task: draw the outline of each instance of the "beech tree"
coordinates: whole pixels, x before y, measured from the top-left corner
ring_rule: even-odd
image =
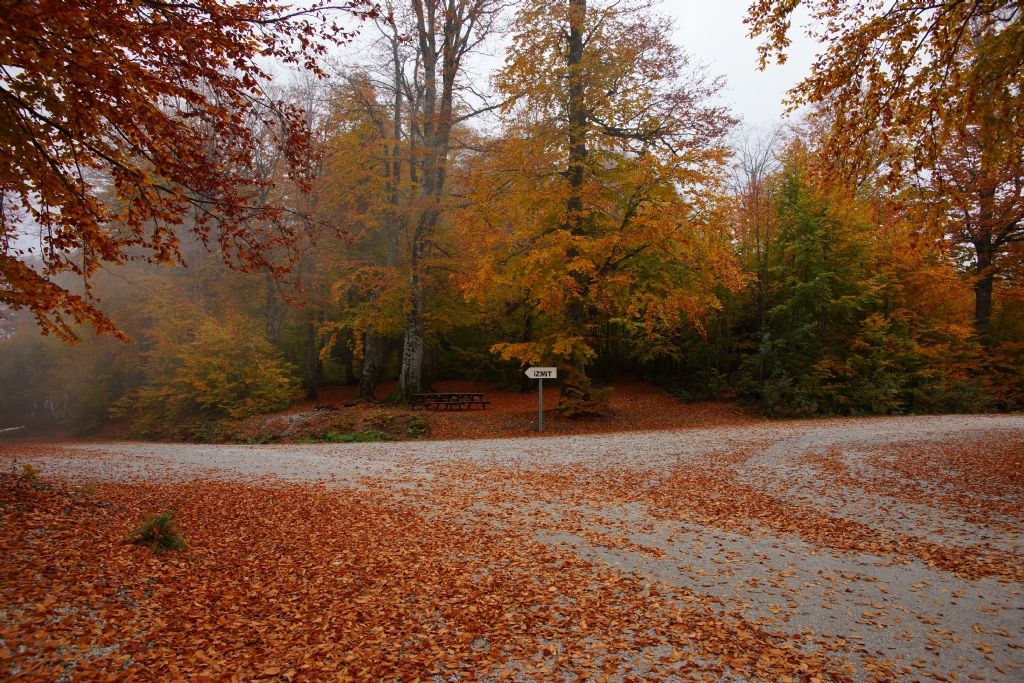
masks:
[[[763,67],[773,55],[784,62],[793,10],[803,3],[818,27],[811,32],[828,47],[807,77],[791,91],[791,105],[813,104],[818,118],[827,122],[822,158],[842,161],[831,165],[847,174],[862,177],[881,168],[896,184],[908,172],[923,171],[949,213],[940,221],[953,245],[966,245],[974,250],[976,331],[986,337],[990,331],[993,283],[1002,256],[1013,242],[1024,238],[1020,220],[1021,135],[1024,106],[1024,16],[1019,3],[1009,0],[950,0],[938,3],[910,0],[881,4],[844,0],[760,0],[752,5],[748,19],[752,36],[765,38],[759,49]]]
[[[981,122],[962,126],[950,137],[928,177],[937,209],[942,233],[955,245],[968,245],[974,251],[975,328],[982,336],[990,334],[993,303],[993,285],[998,278],[1004,276],[1004,266],[1013,262],[1013,248],[1024,241],[1024,125],[1007,139],[991,139],[992,127],[984,118]],[[1005,275],[1012,276],[1013,271],[1007,268]]]
[[[412,136],[417,142],[418,201],[410,225],[409,292],[400,373],[392,400],[402,401],[423,390],[423,370],[425,346],[426,276],[424,270],[435,231],[441,218],[441,204],[445,194],[452,132],[457,123],[472,115],[471,111],[457,112],[456,94],[463,75],[464,59],[487,35],[503,3],[495,0],[412,0],[413,22],[411,38],[416,48],[416,67],[411,85],[416,93],[417,116],[410,122]]]
[[[89,278],[105,264],[121,264],[135,257],[166,264],[180,262],[178,231],[185,223],[206,243],[214,242],[229,265],[244,269],[266,269],[280,276],[290,268],[302,223],[285,220],[281,205],[259,203],[259,191],[264,182],[252,168],[256,141],[251,116],[266,121],[289,161],[288,177],[302,189],[311,185],[303,160],[309,141],[300,108],[268,98],[261,84],[269,79],[256,60],[270,57],[316,71],[316,59],[330,43],[347,40],[352,34],[338,27],[330,9],[339,9],[345,17],[373,15],[374,9],[362,0],[297,7],[258,0],[242,3],[214,0],[183,4],[149,0],[34,1],[4,0],[0,5],[0,159],[0,303],[9,308],[32,310],[43,330],[75,341],[74,323],[89,323],[97,333],[119,331],[98,307]],[[85,283],[80,295],[56,281],[63,273],[72,273]],[[284,264],[270,261],[269,252],[284,250]],[[26,246],[28,232],[38,228],[36,246]]]
[[[686,56],[669,41],[670,22],[640,8],[625,5],[589,6],[582,0],[556,2],[533,0],[521,4],[514,21],[512,47],[496,85],[511,100],[503,110],[505,133],[482,153],[464,161],[465,207],[457,219],[476,258],[462,284],[467,296],[482,301],[501,300],[506,310],[525,317],[522,341],[498,344],[493,351],[524,363],[555,363],[572,369],[584,401],[588,392],[584,369],[595,357],[594,322],[601,317],[617,319],[632,333],[656,337],[685,324],[701,328],[705,308],[716,305],[715,286],[738,284],[717,197],[723,197],[726,153],[724,136],[734,121],[711,101],[722,83],[689,66]]]
[[[354,355],[363,359],[356,399],[374,400],[387,345],[400,338],[404,329],[408,278],[406,236],[417,174],[408,132],[410,109],[404,95],[404,57],[394,42],[396,62],[377,72],[359,70],[346,73],[333,98],[323,197],[325,212],[348,231],[346,245],[334,259],[339,275],[332,285],[333,298],[345,313],[335,327],[351,332]],[[391,83],[381,83],[382,73]]]
[[[854,0],[755,0],[746,19],[752,38],[763,40],[758,47],[762,69],[773,59],[785,63],[793,14],[801,5],[810,13],[809,33],[826,48],[812,67],[811,73],[790,92],[790,104],[795,107],[805,104],[825,105],[833,127],[827,149],[849,162],[875,158],[896,148],[917,154],[917,161],[929,161],[958,129],[957,121],[967,120],[981,112],[998,110],[1016,117],[1024,108],[1024,14],[1015,0],[947,0],[940,2],[911,0],[877,3]],[[1011,131],[1013,121],[1005,122]]]
[[[388,337],[401,336],[399,383],[388,400],[399,403],[424,390],[431,272],[446,209],[448,168],[454,132],[462,122],[480,113],[468,100],[481,98],[467,95],[472,88],[466,78],[464,60],[488,35],[504,4],[498,0],[416,0],[407,8],[388,6],[390,21],[377,23],[382,36],[358,68],[348,71],[338,114],[344,122],[339,131],[333,164],[344,177],[362,177],[353,195],[334,203],[336,210],[353,220],[362,252],[352,253],[347,275],[334,287],[338,297],[357,290],[364,301],[345,323],[362,336],[363,369],[358,396],[372,400]],[[403,271],[402,326],[396,336],[392,318],[397,271]],[[352,186],[336,186],[344,194]]]

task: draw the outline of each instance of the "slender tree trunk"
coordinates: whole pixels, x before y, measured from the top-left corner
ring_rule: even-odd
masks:
[[[422,62],[423,84],[422,112],[423,120],[423,140],[420,200],[424,206],[417,220],[413,233],[410,267],[409,296],[405,333],[398,383],[389,400],[396,403],[406,402],[415,394],[423,392],[423,363],[425,339],[425,285],[422,271],[427,242],[436,226],[439,213],[437,204],[443,189],[443,175],[442,168],[447,156],[447,146],[450,129],[450,117],[446,117],[445,102],[441,102],[439,107],[437,81],[438,54],[436,46],[434,6],[432,2],[413,1],[417,17],[418,48]],[[449,94],[445,92],[449,86],[446,82],[442,87],[442,101]]]
[[[427,391],[431,390],[431,385],[434,379],[434,367],[437,354],[437,347],[433,346],[426,346],[424,349],[424,356],[422,366],[422,382]]]
[[[978,334],[984,337],[989,336],[991,329],[991,320],[993,300],[993,285],[994,281],[993,260],[993,250],[991,244],[987,241],[975,243],[977,261],[976,266],[977,279],[974,286],[976,303],[975,318],[975,327]]]
[[[268,273],[266,276],[266,304],[265,315],[266,321],[265,332],[265,336],[268,342],[272,345],[276,345],[277,338],[276,329],[276,322],[278,315],[278,301],[274,285],[274,277]]]
[[[315,315],[311,305],[308,308],[306,351],[306,381],[307,387],[306,400],[318,400],[317,383],[317,375],[318,353],[317,339],[315,319]]]
[[[385,142],[385,152],[389,158],[385,166],[387,177],[385,188],[388,204],[384,214],[385,227],[388,239],[388,251],[386,265],[389,271],[398,265],[402,221],[399,209],[399,191],[402,174],[401,142],[402,136],[403,80],[401,57],[398,51],[398,39],[396,35],[392,40],[392,59],[394,98],[392,114],[392,128],[390,145]],[[385,342],[372,325],[367,328],[364,340],[364,360],[355,400],[376,401],[375,393],[383,363]]]
[[[268,270],[265,274],[266,292],[265,317],[265,337],[270,344],[276,346],[279,338],[280,330],[289,306],[280,296],[280,284]]]
[[[351,330],[346,330],[343,335],[343,342],[342,346],[344,363],[345,381],[345,386],[358,385],[359,380],[354,371],[354,363],[355,357],[352,348],[351,340],[352,334]]]
[[[453,104],[456,81],[461,69],[461,61],[472,43],[476,20],[469,4],[450,2],[436,5],[432,0],[412,0],[412,7],[416,17],[416,35],[422,75],[422,167],[419,175],[421,208],[413,233],[409,299],[406,330],[399,381],[391,400],[400,403],[423,390],[423,365],[425,342],[426,287],[424,270],[427,252],[440,217],[440,205],[446,183],[446,169],[453,123]]]

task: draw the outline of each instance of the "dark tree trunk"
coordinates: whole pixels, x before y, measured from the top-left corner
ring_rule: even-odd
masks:
[[[993,249],[990,243],[975,243],[977,260],[976,265],[977,278],[974,285],[976,302],[975,321],[976,332],[985,338],[990,334],[993,297],[994,272],[993,267]]]
[[[348,332],[345,336],[345,343],[343,347],[344,351],[344,361],[345,381],[346,387],[358,383],[358,379],[354,371],[354,354],[350,344],[351,332]]]
[[[355,399],[361,400],[376,401],[375,390],[379,380],[383,357],[383,341],[371,328],[365,333],[363,363]]]
[[[317,372],[318,356],[317,337],[314,313],[311,306],[309,309],[309,315],[307,323],[306,360],[306,384],[307,388],[306,399],[315,401],[318,397],[317,388]]]
[[[567,172],[568,190],[566,221],[562,228],[574,235],[583,235],[583,201],[582,196],[588,152],[586,142],[587,115],[583,67],[584,39],[586,24],[586,0],[569,0],[570,12],[569,18],[570,28],[567,59],[568,75],[568,107],[569,125],[568,129],[569,161]],[[567,324],[574,335],[582,336],[586,335],[586,319],[585,300],[589,287],[588,279],[581,273],[575,272],[571,275],[575,281],[577,291],[568,297],[565,314]],[[580,358],[572,358],[571,369],[585,377],[585,366]],[[572,248],[567,251],[566,258],[571,260],[578,256],[577,250]]]
[[[586,0],[569,0],[570,10],[570,28],[567,63],[568,68],[569,162],[568,172],[569,190],[567,221],[570,232],[578,235],[581,225],[583,208],[582,195],[587,155],[586,136],[587,116],[582,62],[584,50],[584,36],[586,13]]]
[[[385,191],[389,204],[384,213],[385,227],[388,240],[387,268],[392,269],[398,265],[401,233],[404,220],[399,209],[399,190],[401,182],[403,160],[401,154],[403,90],[402,63],[398,48],[399,41],[396,35],[392,40],[392,59],[394,98],[392,116],[391,144],[384,146],[391,162],[385,165],[387,176]],[[375,393],[383,365],[385,341],[372,325],[367,328],[364,339],[364,357],[355,400],[377,401]],[[376,304],[376,294],[371,303]]]
[[[424,353],[422,379],[422,383],[427,390],[431,390],[430,388],[434,379],[434,367],[438,349],[434,346],[425,346]]]
[[[265,318],[265,337],[270,344],[276,346],[279,338],[280,330],[289,307],[288,303],[280,296],[280,284],[270,271],[265,273],[266,291]]]

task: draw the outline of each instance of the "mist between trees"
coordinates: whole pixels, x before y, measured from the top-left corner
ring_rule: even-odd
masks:
[[[217,140],[232,153],[213,156],[202,189],[178,166],[166,194],[145,195],[148,215],[117,182],[80,182],[99,202],[75,227],[64,212],[36,213],[34,219],[80,241],[49,238],[40,254],[15,254],[12,189],[5,189],[5,306],[0,337],[0,427],[65,425],[87,433],[119,420],[132,420],[139,434],[156,434],[183,418],[243,418],[314,398],[323,382],[357,385],[357,398],[402,403],[440,379],[477,379],[508,388],[532,389],[521,368],[537,364],[559,366],[565,413],[600,413],[614,377],[634,373],[691,402],[729,395],[772,417],[1020,410],[1024,405],[1024,291],[1020,287],[1024,170],[1018,66],[992,66],[1020,18],[978,13],[963,19],[973,32],[952,57],[988,69],[983,97],[964,79],[950,81],[944,114],[923,123],[907,113],[868,127],[859,103],[822,75],[798,94],[805,115],[773,130],[745,130],[718,102],[723,83],[670,42],[671,24],[642,4],[475,0],[437,4],[416,0],[372,14],[362,31],[373,39],[352,63],[259,89],[260,97],[228,103],[232,126],[196,135],[199,148]],[[491,84],[477,82],[466,62],[478,47],[500,38],[510,47]],[[170,113],[167,133],[207,122]],[[775,40],[767,8],[752,25]],[[161,169],[125,160],[125,168],[161,176]],[[95,170],[116,180],[125,169],[103,163]],[[398,381],[388,397],[378,395],[384,380]],[[216,190],[231,182],[233,195],[222,202]]]

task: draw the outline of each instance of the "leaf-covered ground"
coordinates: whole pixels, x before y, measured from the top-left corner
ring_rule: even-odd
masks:
[[[361,441],[370,434],[388,440],[433,439],[438,440],[492,438],[537,435],[538,399],[536,391],[519,392],[475,381],[447,380],[434,383],[434,388],[441,392],[481,392],[489,403],[485,409],[454,411],[388,407],[383,404],[353,403],[356,386],[321,387],[318,401],[297,402],[284,412],[216,423],[197,418],[191,423],[177,425],[159,438],[166,440],[186,441],[296,443],[346,435]],[[623,378],[613,384],[609,410],[602,419],[580,420],[561,418],[554,409],[559,399],[559,387],[547,387],[544,393],[545,415],[545,433],[549,435],[600,433],[640,430],[703,427],[752,423],[754,418],[734,402],[685,403],[649,383]],[[133,424],[126,422],[112,425],[104,436],[110,438],[132,437]],[[388,396],[396,383],[391,381],[379,385],[377,395],[381,400]],[[328,410],[315,410],[318,405],[332,408]]]
[[[1024,545],[1024,418],[1008,416],[839,420],[531,439],[269,446],[138,444],[3,445],[0,494],[0,677],[14,680],[544,681],[553,680],[963,681],[1024,679]],[[146,515],[174,508],[190,547],[157,558],[125,537]],[[37,482],[17,478],[25,464],[43,471]]]

